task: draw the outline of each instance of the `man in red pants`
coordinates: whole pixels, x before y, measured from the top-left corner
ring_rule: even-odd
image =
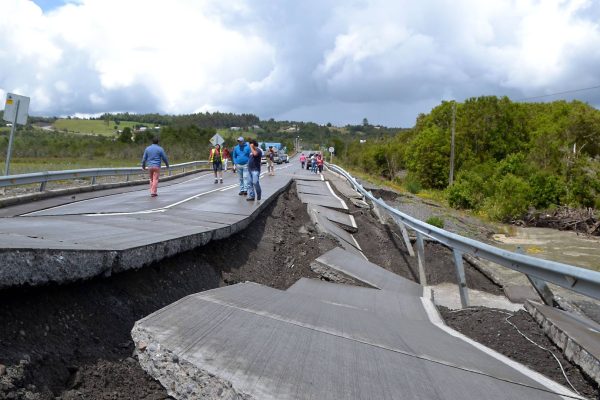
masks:
[[[150,182],[150,189],[151,197],[156,197],[159,179],[161,163],[163,160],[167,168],[169,168],[169,163],[166,154],[162,147],[158,145],[159,141],[158,137],[152,140],[153,144],[145,149],[142,161],[142,167],[145,171],[148,167]]]

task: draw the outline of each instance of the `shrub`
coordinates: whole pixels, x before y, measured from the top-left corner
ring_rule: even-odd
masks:
[[[485,183],[484,178],[474,171],[468,171],[460,174],[457,180],[448,190],[447,194],[449,205],[456,208],[471,209],[478,209],[481,205],[485,197],[485,193],[484,189]]]
[[[520,217],[526,213],[531,204],[532,191],[527,182],[522,178],[512,174],[508,174],[499,180],[495,186],[495,193],[485,201],[484,206],[489,216],[494,219],[506,221]]]
[[[416,180],[412,179],[408,179],[405,183],[406,188],[410,193],[415,194],[419,193],[422,189],[421,184]]]
[[[560,204],[560,199],[565,193],[565,185],[557,176],[542,172],[537,172],[529,178],[529,182],[532,192],[532,205],[538,209],[545,209],[551,206]]]
[[[439,228],[443,228],[444,226],[444,221],[441,217],[437,216],[430,216],[425,222],[431,225],[435,226]]]

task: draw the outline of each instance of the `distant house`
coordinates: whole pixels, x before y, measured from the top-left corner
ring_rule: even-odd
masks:
[[[232,131],[240,131],[241,129],[241,127],[231,126],[233,127],[228,128]]]
[[[299,130],[297,126],[291,126],[293,127],[289,127],[284,130],[286,132],[295,132],[299,131]]]
[[[142,126],[137,129],[141,132],[143,132],[147,130],[147,127],[143,126]]]
[[[378,130],[381,129],[381,126],[377,125],[378,126],[374,126],[374,129]]]
[[[160,126],[156,126],[155,125],[154,130],[160,130]]]
[[[361,139],[360,142],[362,144],[366,143],[366,140],[365,139]]]

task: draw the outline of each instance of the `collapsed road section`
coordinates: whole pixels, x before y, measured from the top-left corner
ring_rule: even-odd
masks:
[[[23,285],[37,285],[49,283],[63,283],[100,276],[107,276],[130,269],[137,269],[182,252],[204,245],[210,241],[224,238],[245,228],[268,204],[272,199],[289,185],[292,179],[292,173],[283,173],[289,166],[279,168],[281,174],[265,177],[263,200],[249,204],[244,197],[236,195],[237,176],[233,175],[226,185],[214,185],[209,175],[189,177],[161,188],[158,198],[149,197],[145,188],[123,193],[103,195],[101,191],[95,197],[73,201],[70,196],[53,199],[55,205],[51,206],[45,201],[43,209],[30,210],[26,213],[4,216],[0,225],[0,288]]]

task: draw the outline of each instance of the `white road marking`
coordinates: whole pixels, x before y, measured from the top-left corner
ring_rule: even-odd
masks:
[[[169,209],[176,206],[192,200],[207,194],[213,193],[214,192],[219,191],[223,188],[218,188],[206,192],[200,193],[185,199],[169,205],[162,207],[162,209]],[[231,185],[231,186],[227,188],[234,187],[235,187],[235,185]]]
[[[348,208],[345,202],[339,197],[338,197],[332,189],[329,182],[327,180],[326,184],[329,189],[329,190],[334,197],[339,200],[343,207],[343,209],[348,210]]]
[[[351,226],[355,228],[358,228],[354,217],[352,214],[349,214],[349,217],[351,221],[352,226],[351,224]]]
[[[137,191],[133,191],[134,192],[127,192],[114,194],[112,195],[96,197],[88,199],[81,200],[70,203],[64,204],[57,206],[44,209],[24,214],[21,216],[33,216],[39,213],[47,212],[47,211],[59,209],[63,207],[67,207],[75,204],[79,204],[90,201],[98,199],[102,197],[114,196],[127,193],[132,193]],[[211,174],[208,174],[193,178],[180,182],[168,186],[170,187],[187,183],[203,178],[212,176]],[[155,212],[151,210],[144,210],[130,213],[128,214]],[[110,214],[83,214],[86,215],[108,215]],[[112,213],[111,215],[120,215],[120,213]],[[140,189],[139,192],[146,189]]]

